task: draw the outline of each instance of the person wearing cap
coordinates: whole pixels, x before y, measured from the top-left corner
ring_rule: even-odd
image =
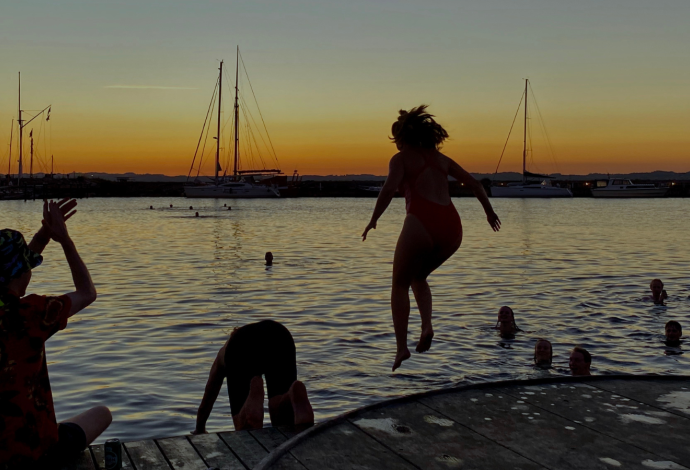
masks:
[[[58,202],[44,202],[42,226],[28,245],[20,232],[10,229],[0,230],[0,469],[49,469],[79,454],[108,427],[112,420],[111,412],[104,406],[98,406],[57,424],[46,361],[45,343],[53,334],[65,328],[68,318],[90,305],[96,299],[97,293],[89,273],[68,233],[65,222],[75,213],[76,200],[64,199]],[[72,274],[75,290],[62,296],[26,295],[33,271],[44,261],[41,254],[51,239],[61,244]]]

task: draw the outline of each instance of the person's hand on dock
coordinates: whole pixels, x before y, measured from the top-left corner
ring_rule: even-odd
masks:
[[[495,212],[491,211],[490,213],[487,213],[487,220],[489,224],[492,228],[494,232],[498,232],[500,229],[501,223],[499,218]]]

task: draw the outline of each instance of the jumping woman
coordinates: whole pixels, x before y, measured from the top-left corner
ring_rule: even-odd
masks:
[[[448,184],[449,175],[471,189],[484,208],[488,222],[494,231],[500,230],[500,220],[495,213],[481,184],[454,161],[438,150],[449,134],[426,111],[426,104],[408,111],[400,110],[398,119],[392,126],[393,140],[399,152],[390,159],[388,176],[380,193],[371,219],[362,236],[364,242],[369,231],[376,228],[378,220],[387,208],[398,189],[405,194],[407,215],[397,243],[394,257],[391,304],[397,347],[397,352],[392,370],[396,370],[411,355],[406,342],[410,309],[409,288],[412,288],[421,316],[421,335],[415,351],[421,353],[429,350],[434,334],[432,326],[432,297],[426,278],[456,252],[462,242],[462,227],[460,218],[450,198]]]

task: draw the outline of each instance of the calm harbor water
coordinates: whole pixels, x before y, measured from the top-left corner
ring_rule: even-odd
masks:
[[[396,345],[388,306],[393,251],[404,215],[403,201],[397,198],[364,244],[359,237],[372,211],[375,199],[196,200],[192,199],[80,199],[77,215],[69,221],[70,230],[95,281],[100,297],[91,307],[72,318],[67,328],[47,342],[47,357],[58,419],[64,419],[98,403],[110,406],[116,419],[102,438],[118,437],[125,440],[185,434],[192,430],[212,360],[233,327],[263,319],[275,319],[290,328],[297,346],[299,378],[307,384],[318,421],[388,397],[465,383],[567,374],[568,350],[578,343],[593,352],[595,374],[628,373],[690,374],[690,352],[662,344],[664,322],[676,318],[690,333],[690,223],[687,199],[601,201],[592,199],[552,200],[491,200],[504,225],[500,233],[492,232],[476,199],[454,199],[463,220],[464,240],[460,252],[429,278],[433,293],[436,336],[430,353],[414,354],[395,374],[390,372]],[[45,263],[35,271],[30,292],[57,295],[71,290],[71,276],[59,247],[53,243],[44,251]],[[0,201],[3,226],[21,230],[29,238],[40,225],[41,202]],[[521,331],[514,340],[502,341],[492,329],[500,305],[512,305]],[[536,371],[530,363],[536,337],[550,339],[554,345],[554,370]],[[225,388],[208,423],[209,431],[233,429]],[[653,277],[663,278],[670,297],[665,307],[641,301]],[[409,341],[415,342],[419,329],[419,315],[412,310]],[[264,252],[274,252],[274,267],[264,267]]]

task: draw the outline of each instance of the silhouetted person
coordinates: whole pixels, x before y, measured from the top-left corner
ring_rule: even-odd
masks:
[[[195,217],[199,217],[199,212],[195,212]]]
[[[650,283],[650,289],[652,293],[651,299],[657,304],[663,304],[663,301],[669,297],[664,289],[664,283],[659,279],[653,279]]]
[[[499,330],[500,336],[504,338],[513,338],[516,333],[521,330],[517,326],[515,321],[514,314],[513,310],[508,306],[504,306],[499,309],[498,314],[497,322],[495,328]]]
[[[266,252],[265,257],[266,266],[272,266],[273,262],[273,256],[272,252]]]
[[[669,346],[680,346],[680,339],[682,336],[682,328],[679,322],[673,320],[666,322],[665,328],[666,344]]]
[[[534,361],[535,365],[542,367],[550,367],[552,363],[553,353],[552,344],[548,340],[542,339],[538,339],[535,345],[534,354]]]
[[[96,299],[97,294],[89,273],[68,233],[65,222],[75,213],[76,201],[64,199],[59,202],[44,202],[42,226],[28,245],[20,232],[9,229],[0,230],[0,469],[46,469],[78,455],[108,427],[113,419],[107,407],[97,406],[57,424],[56,420],[45,352],[45,343],[52,335],[65,328],[69,318],[89,305]],[[25,295],[32,276],[32,270],[43,262],[41,254],[51,239],[61,245],[71,271],[75,291],[59,296]]]
[[[314,415],[304,384],[297,380],[296,355],[295,345],[289,330],[279,323],[271,320],[265,320],[235,329],[217,355],[212,367],[201,404],[198,409],[196,427],[192,434],[206,433],[206,423],[226,377],[231,409],[235,430],[252,429],[259,429],[263,427],[264,404],[264,385],[261,375],[265,375],[268,395],[269,415],[273,426],[313,424]]]
[[[569,366],[573,376],[591,376],[590,368],[592,360],[591,354],[584,348],[577,346],[571,351],[569,362]]]
[[[416,349],[420,353],[429,350],[434,334],[432,323],[432,295],[426,278],[458,250],[462,240],[462,227],[460,218],[450,198],[448,187],[448,175],[469,187],[483,206],[489,223],[494,231],[499,231],[500,223],[481,184],[454,161],[441,153],[439,149],[448,136],[446,130],[434,120],[432,115],[425,112],[426,106],[422,105],[409,111],[400,110],[399,117],[392,127],[392,139],[400,151],[390,159],[388,177],[379,194],[373,214],[362,236],[364,242],[369,231],[376,228],[378,220],[387,208],[397,190],[405,193],[407,215],[396,247],[393,264],[391,303],[397,350],[392,369],[396,369],[411,355],[406,342],[410,308],[409,289],[412,288],[421,316],[422,330]]]
[[[153,210],[154,209],[153,206],[150,206],[150,210]]]

